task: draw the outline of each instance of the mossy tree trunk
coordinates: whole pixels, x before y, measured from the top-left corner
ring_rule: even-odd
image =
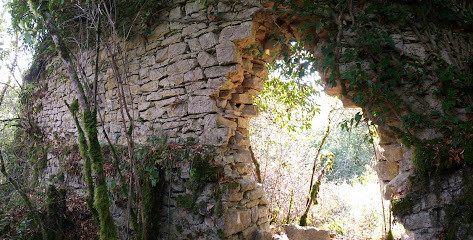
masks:
[[[77,100],[73,100],[75,101],[68,107],[74,120],[78,133],[78,138],[79,148],[80,154],[84,162],[84,173],[85,179],[87,186],[88,194],[87,192],[86,202],[93,217],[96,223],[100,223],[97,210],[94,206],[94,195],[95,190],[92,175],[91,161],[89,155],[89,149],[88,145],[87,140],[78,119],[77,114],[78,108],[78,104]]]
[[[46,203],[47,209],[47,214],[45,222],[45,226],[48,238],[48,240],[62,240],[64,236],[65,214],[66,209],[65,202],[65,196],[66,192],[65,189],[61,189],[57,190],[57,188],[52,184],[48,186]]]
[[[37,19],[45,25],[54,43],[57,50],[60,55],[73,88],[76,94],[80,108],[82,112],[82,119],[88,143],[88,154],[90,158],[95,175],[94,207],[97,210],[100,222],[99,233],[101,240],[110,239],[117,239],[117,229],[109,209],[110,205],[108,188],[106,182],[104,168],[104,159],[101,146],[98,139],[97,122],[97,114],[96,109],[92,110],[85,94],[77,73],[72,62],[70,50],[65,43],[63,38],[58,30],[52,11],[43,9],[36,1],[28,0],[29,9]]]

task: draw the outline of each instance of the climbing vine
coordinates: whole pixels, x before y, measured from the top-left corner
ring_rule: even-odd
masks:
[[[288,45],[291,41],[290,36],[301,36],[298,40],[306,43],[304,47],[310,46],[315,57],[307,59],[303,64],[291,65],[291,51],[281,51],[281,58],[286,67],[278,68],[288,74],[298,73],[301,78],[308,71],[297,71],[309,63],[313,64],[321,74],[325,85],[340,88],[341,95],[364,109],[364,114],[379,126],[396,134],[398,138],[409,139],[407,146],[414,146],[418,157],[427,152],[434,153],[417,160],[416,168],[419,172],[430,174],[470,162],[471,154],[469,140],[473,133],[472,117],[473,97],[472,55],[473,5],[467,1],[445,1],[431,0],[421,4],[416,1],[356,1],[341,0],[337,1],[277,1],[273,6],[273,10],[286,17],[294,24],[298,26],[297,33],[284,33],[284,36],[274,38],[282,45]],[[431,131],[428,135],[419,134],[426,131]]]

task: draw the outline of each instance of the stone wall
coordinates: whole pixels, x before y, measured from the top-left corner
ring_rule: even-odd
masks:
[[[192,192],[185,187],[189,179],[189,170],[191,163],[183,163],[181,170],[174,173],[165,189],[171,198],[164,196],[162,234],[173,239],[195,239],[199,237],[217,238],[218,229],[223,230],[226,239],[248,238],[259,229],[269,229],[268,209],[262,186],[256,183],[252,174],[252,162],[249,150],[248,130],[249,118],[257,115],[258,111],[251,98],[262,89],[267,72],[264,62],[256,57],[245,56],[243,49],[260,43],[256,36],[256,24],[253,20],[253,14],[263,8],[258,1],[243,1],[237,4],[220,2],[205,9],[195,1],[175,1],[173,8],[163,12],[164,21],[151,31],[145,42],[140,36],[123,43],[126,51],[127,73],[124,87],[135,124],[134,138],[137,143],[144,143],[149,135],[166,134],[171,141],[194,138],[199,144],[217,146],[211,163],[222,166],[225,180],[237,183],[220,199],[214,199],[213,193],[216,183],[209,183],[197,199],[208,204],[207,212],[195,214],[177,206],[176,198]],[[76,130],[68,109],[64,102],[72,102],[74,95],[56,58],[46,67],[51,70],[48,76],[40,81],[36,91],[38,111],[34,117],[48,140],[72,144],[76,141]],[[106,131],[112,140],[117,139],[119,144],[125,145],[116,81],[110,66],[99,75],[98,99],[99,113]],[[59,169],[58,157],[50,154],[46,173],[53,176]],[[222,201],[224,208],[223,217],[217,216],[214,207],[217,201]],[[121,210],[115,209],[114,214],[120,225],[124,224]],[[108,60],[106,52],[100,52],[100,61],[106,65]],[[93,66],[87,66],[86,73],[88,78],[93,79]],[[218,12],[223,13],[219,22],[208,18]],[[94,53],[88,53],[85,59],[95,59]]]
[[[300,37],[296,30],[301,21],[278,18],[268,8],[271,4],[262,5],[259,1],[220,1],[213,5],[204,6],[194,1],[175,0],[172,8],[162,11],[162,19],[146,38],[136,37],[122,43],[126,54],[119,66],[126,75],[124,85],[127,101],[135,123],[134,138],[137,143],[144,143],[149,135],[166,134],[171,141],[193,138],[200,144],[214,146],[212,164],[222,166],[224,182],[237,183],[226,189],[221,199],[215,199],[214,192],[219,183],[209,183],[196,199],[207,204],[206,211],[193,213],[177,206],[175,199],[192,191],[186,187],[192,162],[182,162],[182,167],[176,170],[167,181],[162,210],[162,236],[177,239],[217,238],[222,232],[226,239],[249,239],[260,229],[269,230],[268,207],[262,186],[256,182],[252,174],[253,168],[249,147],[248,127],[250,118],[258,115],[258,110],[251,99],[261,91],[267,74],[266,63],[274,60],[272,56],[279,50],[273,46],[270,36],[272,31],[281,31],[287,39]],[[64,101],[71,103],[74,96],[67,79],[63,74],[57,58],[52,60],[48,67],[51,71],[38,83],[35,118],[48,140],[71,145],[76,141],[76,129]],[[386,198],[406,190],[408,176],[412,173],[412,150],[405,148],[389,131],[379,128],[380,141],[377,152],[377,167],[379,178],[384,185]],[[102,124],[112,140],[117,139],[118,144],[126,145],[116,83],[111,66],[106,68],[99,75],[98,100],[99,114],[103,120]],[[435,209],[440,209],[436,204],[423,204],[432,197],[428,191],[418,196],[419,210],[403,218],[406,228],[413,231],[417,239],[423,239],[428,234],[440,231],[443,223]],[[425,51],[414,37],[405,42],[392,36],[407,54],[422,55]],[[316,53],[329,40],[321,34],[316,41],[306,43],[306,47]],[[53,176],[58,170],[58,155],[50,154],[46,173]],[[453,180],[452,184],[445,187],[446,194],[455,195],[462,181]],[[224,207],[223,216],[219,216],[215,210],[216,201],[221,201]],[[109,62],[106,52],[101,52],[99,57],[106,67]],[[421,103],[427,103],[427,109],[438,103],[431,99],[422,99]],[[327,87],[326,91],[332,95],[342,95],[340,90]],[[88,78],[93,79],[93,66],[88,66],[85,71]],[[114,217],[119,220],[123,214],[115,205]],[[82,57],[86,59],[95,59],[94,53],[85,53]],[[350,100],[342,97],[347,108],[353,106]],[[434,137],[428,133],[419,133],[424,139]],[[450,179],[442,183],[450,183]]]

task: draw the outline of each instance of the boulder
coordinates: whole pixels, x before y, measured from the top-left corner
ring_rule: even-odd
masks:
[[[324,230],[318,229],[314,227],[306,227],[291,225],[283,225],[283,227],[286,233],[289,240],[330,240],[330,233],[328,230]]]

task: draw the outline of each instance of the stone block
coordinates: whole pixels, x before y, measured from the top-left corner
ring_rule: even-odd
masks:
[[[192,82],[188,84],[185,86],[186,92],[192,95],[194,95],[193,92],[200,89],[205,88],[205,82],[199,81],[197,82]],[[184,80],[186,81],[185,75],[184,75]]]
[[[241,128],[249,128],[249,119],[245,118],[238,118],[237,123],[238,123],[238,127]]]
[[[196,32],[207,27],[208,26],[204,23],[198,23],[196,24],[184,25],[187,26],[182,29],[182,34],[183,36],[187,36],[191,35]]]
[[[164,97],[163,96],[161,92],[152,92],[152,93],[146,96],[146,101],[155,101],[160,100]]]
[[[203,50],[206,50],[212,48],[216,45],[218,44],[218,39],[216,34],[212,32],[208,32],[210,33],[203,34],[203,35],[199,37],[199,41],[201,46]]]
[[[259,115],[259,112],[257,106],[253,105],[245,105],[242,110],[242,116],[247,117],[255,117]]]
[[[266,230],[258,230],[255,235],[254,240],[272,240],[272,235],[270,231]]]
[[[216,50],[217,60],[220,65],[226,65],[232,63],[241,63],[242,61],[241,57],[239,52],[235,46],[235,44],[229,41],[220,44],[216,46]]]
[[[253,239],[256,234],[257,230],[258,230],[256,225],[254,224],[247,228],[248,229],[243,230],[242,235],[243,239]]]
[[[166,75],[164,69],[151,69],[149,73],[149,80],[152,81],[156,81],[161,79],[165,77]]]
[[[168,58],[172,58],[176,56],[178,56],[186,52],[187,48],[187,44],[182,42],[180,43],[171,44],[168,48]]]
[[[152,40],[157,39],[163,36],[168,33],[169,33],[169,23],[167,22],[163,22],[157,26],[152,32],[150,35],[151,35],[151,39],[147,39],[149,40]]]
[[[188,42],[189,47],[192,52],[200,52],[202,48],[198,39],[194,38],[193,39],[189,39]]]
[[[168,58],[168,47],[162,49],[160,49],[156,51],[155,58],[156,62],[162,62]]]
[[[146,121],[151,121],[160,118],[164,113],[165,112],[164,109],[158,108],[149,108],[149,109],[141,113],[140,112],[140,117],[144,119]]]
[[[184,74],[176,74],[178,75],[173,75],[163,79],[160,81],[159,82],[159,86],[165,87],[169,87],[178,85],[182,83],[183,83],[184,79]]]
[[[186,15],[191,15],[193,13],[199,12],[202,8],[202,4],[194,1],[190,2],[189,2],[185,5],[185,9]]]
[[[237,72],[238,70],[238,65],[231,65],[229,66],[217,66],[206,68],[204,71],[205,76],[209,78],[215,78],[223,76],[225,76],[230,73]]]
[[[166,70],[167,75],[173,75],[178,74],[185,73],[192,69],[197,65],[197,61],[194,59],[187,59],[185,60],[179,61],[175,63],[168,66]]]
[[[219,42],[231,41],[235,40],[239,40],[247,38],[254,38],[255,33],[254,28],[253,22],[244,22],[239,25],[233,26],[228,26],[224,28],[221,32],[219,36]]]
[[[399,171],[399,166],[397,162],[387,161],[378,161],[378,163],[376,165],[376,169],[378,176],[379,179],[383,181],[390,181],[398,175]]]
[[[233,154],[234,158],[234,161],[238,163],[252,163],[252,161],[251,154],[249,150],[239,150],[238,152]]]
[[[244,87],[258,90],[259,91],[263,90],[264,86],[264,80],[260,78],[253,76],[249,77],[245,77],[245,78],[242,84]]]
[[[259,184],[258,184],[256,189],[255,189],[245,192],[244,196],[246,199],[255,200],[260,198],[264,195],[264,191],[263,187]]]
[[[200,66],[204,68],[217,65],[218,64],[216,58],[210,54],[206,52],[200,52],[197,57],[197,60]]]
[[[167,112],[169,117],[181,117],[187,115],[188,108],[186,103],[175,103],[177,104],[170,103],[172,104],[168,107]]]
[[[200,137],[199,140],[200,143],[215,146],[224,146],[228,144],[229,138],[230,136],[230,132],[228,128],[216,128],[214,129],[204,129],[204,131]]]
[[[138,110],[141,111],[139,112],[144,111],[148,109],[152,106],[153,106],[155,105],[150,102],[144,101],[140,101],[138,104]]]
[[[169,15],[169,19],[171,20],[175,20],[179,19],[183,16],[182,13],[182,9],[179,5],[179,7],[174,8],[170,11]]]
[[[158,83],[153,81],[148,83],[147,83],[141,86],[140,85],[139,91],[142,92],[154,92],[158,90],[159,88],[158,84],[156,84]]]
[[[191,82],[199,80],[204,78],[204,73],[200,67],[198,67],[193,70],[189,71],[184,74],[184,82]]]
[[[231,102],[239,104],[253,104],[253,97],[250,95],[246,93],[240,94],[234,93],[236,94],[232,94],[232,97]]]
[[[240,185],[240,191],[243,192],[255,189],[257,185],[256,181],[252,179],[241,179],[237,181]]]
[[[314,227],[304,227],[292,225],[283,225],[284,230],[286,233],[288,238],[292,240],[292,239],[296,240],[330,240],[330,232],[327,230],[321,230]]]
[[[175,34],[163,40],[161,44],[162,46],[166,46],[174,43],[178,43],[181,42],[182,38],[181,34],[177,33],[179,34]]]
[[[251,222],[251,214],[250,210],[242,210],[230,209],[226,212],[225,216],[224,227],[224,233],[225,237],[227,237],[240,232],[244,230],[250,226]]]
[[[188,110],[189,114],[198,114],[205,113],[214,112],[216,111],[216,107],[214,101],[208,96],[192,96],[194,97],[189,97]]]
[[[184,94],[184,89],[182,88],[173,88],[175,89],[171,89],[163,90],[162,92],[162,96],[163,98],[167,98],[175,96],[182,95]]]
[[[220,115],[217,115],[216,121],[217,127],[227,127],[234,128],[234,130],[237,126],[236,122],[235,122]]]
[[[431,227],[433,223],[430,214],[426,211],[422,211],[415,214],[412,214],[407,216],[403,218],[404,222],[405,225],[408,230],[414,230],[427,228]]]
[[[207,88],[212,89],[226,90],[233,89],[235,84],[227,79],[226,77],[220,77],[218,78],[212,78],[208,80],[207,84]]]
[[[403,147],[399,144],[395,143],[393,144],[382,144],[378,145],[376,149],[377,151],[378,160],[382,159],[388,161],[395,161],[397,162],[403,159]]]

